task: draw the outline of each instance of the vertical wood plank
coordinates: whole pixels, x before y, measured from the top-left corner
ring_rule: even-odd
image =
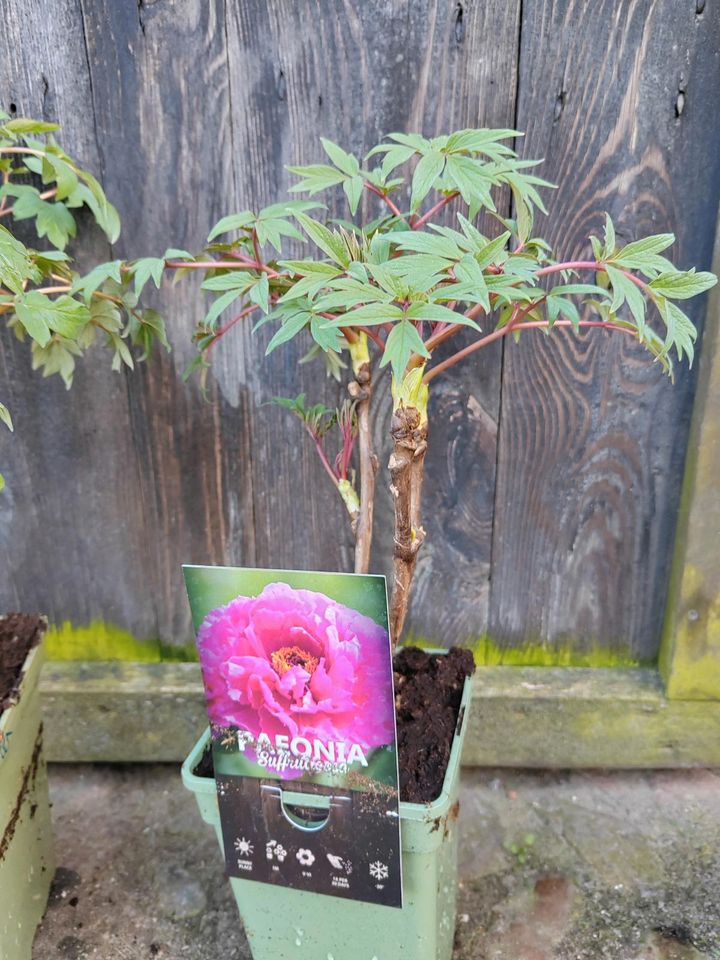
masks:
[[[578,337],[557,332],[550,338],[525,335],[522,344],[505,348],[500,429],[498,488],[494,525],[490,626],[492,635],[509,645],[540,644],[550,650],[565,646],[588,650],[595,646],[651,660],[656,654],[695,375],[681,368],[674,389],[629,339],[591,333]],[[575,0],[526,0],[523,6],[518,125],[527,131],[523,154],[546,158],[545,175],[562,186],[552,200],[551,217],[538,228],[566,255],[583,257],[589,250],[587,235],[600,229],[604,209],[613,216],[622,240],[673,229],[680,239],[674,255],[681,266],[709,266],[720,185],[720,119],[710,92],[720,84],[720,15],[710,4],[698,15],[695,2],[640,0],[595,3],[592,10]],[[702,319],[703,303],[690,304],[694,320]]]
[[[99,142],[102,146],[104,183],[109,194],[122,199],[124,230],[117,254],[130,257],[161,254],[168,244],[192,250],[202,247],[210,227],[233,203],[231,124],[223,1],[183,0],[182,4],[138,4],[132,0],[82,0]],[[188,278],[173,286],[167,283],[156,299],[166,319],[173,350],[127,378],[130,413],[128,424],[139,465],[135,493],[142,504],[145,527],[145,592],[154,596],[158,634],[166,644],[191,642],[192,632],[180,568],[181,562],[255,564],[255,555],[250,461],[252,401],[246,379],[246,358],[242,341],[218,348],[214,375],[209,381],[209,402],[204,401],[197,383],[184,384],[179,377],[193,353],[190,334],[205,310],[197,278]],[[123,609],[124,620],[133,622],[133,606]]]
[[[660,665],[669,698],[691,700],[720,700],[720,526],[720,498],[717,493],[720,474],[720,299],[715,289],[711,294],[704,334],[698,386],[693,413],[679,514],[671,580],[666,610],[660,657]],[[720,265],[720,244],[716,241],[715,271]]]
[[[146,538],[142,503],[137,494],[139,467],[128,425],[129,407],[124,376],[111,373],[109,357],[96,357],[78,368],[73,391],[68,395],[58,377],[45,381],[30,369],[30,351],[3,326],[0,332],[0,366],[4,398],[13,412],[17,432],[0,436],[0,453],[7,482],[0,506],[0,609],[40,609],[54,621],[123,623],[149,643],[158,636],[155,599],[147,588]],[[3,30],[0,36],[0,86],[3,110],[17,115],[36,116],[61,123],[63,146],[94,173],[102,175],[101,153],[96,134],[94,108],[81,9],[76,0],[7,0],[3,7]],[[81,214],[77,250],[81,264],[108,260],[111,252],[102,234]]]

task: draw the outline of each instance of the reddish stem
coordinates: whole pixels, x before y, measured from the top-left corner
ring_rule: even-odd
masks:
[[[423,382],[427,384],[438,374],[444,371],[477,350],[505,336],[511,331],[534,328],[559,327],[570,327],[575,325],[569,320],[556,320],[553,324],[547,321],[534,321],[506,326],[495,331],[458,352],[435,366],[428,371],[423,378]],[[596,327],[620,331],[636,338],[636,331],[604,321],[580,320],[578,326],[584,327]]]
[[[402,219],[405,219],[403,215],[395,203],[391,199],[390,197],[381,190],[367,181],[364,181],[364,185],[368,190],[381,198],[387,205],[394,215]]]
[[[459,192],[456,192],[444,197],[431,208],[421,217],[413,223],[412,230],[418,230],[423,226],[437,213],[454,199],[459,196]]]
[[[218,330],[206,350],[209,351],[222,336],[238,322],[242,319],[258,309],[258,305],[252,304],[247,306],[220,328]]]
[[[313,441],[318,455],[323,466],[335,486],[338,487],[338,478],[331,465],[324,450],[321,439],[306,426],[306,429]]]

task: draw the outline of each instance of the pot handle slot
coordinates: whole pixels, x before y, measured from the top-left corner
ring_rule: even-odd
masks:
[[[263,785],[262,789],[264,801],[273,801],[277,803],[284,818],[293,827],[307,833],[313,833],[321,830],[326,826],[334,812],[340,813],[351,805],[351,797],[340,795],[311,795],[295,793],[291,791],[284,792],[281,787],[270,785]]]

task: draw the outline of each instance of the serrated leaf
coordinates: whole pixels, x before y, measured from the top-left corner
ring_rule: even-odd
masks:
[[[449,178],[457,188],[465,202],[471,206],[483,206],[492,211],[496,210],[490,191],[493,181],[487,177],[483,163],[465,156],[451,155],[447,161],[447,173]]]
[[[152,278],[157,289],[159,289],[161,284],[165,266],[164,260],[160,258],[147,257],[135,261],[132,265],[132,271],[134,282],[135,293],[139,296],[148,279]]]
[[[38,291],[31,291],[16,298],[15,307],[18,318],[28,333],[43,348],[49,342],[52,331],[67,339],[74,339],[79,332],[90,320],[90,312],[84,304],[68,295],[63,295],[53,300]]]
[[[4,227],[0,224],[0,283],[8,289],[17,294],[21,293],[23,289],[23,282],[30,277],[32,266],[29,254],[25,246],[19,241]]]
[[[638,267],[642,265],[642,260],[649,255],[657,255],[672,245],[675,241],[675,236],[671,233],[654,235],[629,243],[612,257],[613,262],[630,267]]]
[[[416,328],[409,319],[401,319],[399,323],[394,325],[387,338],[380,364],[381,368],[390,363],[394,378],[398,382],[402,381],[408,362],[413,353],[417,353],[424,357],[429,357],[430,355]]]
[[[683,360],[683,354],[687,356],[689,365],[692,366],[694,355],[694,342],[697,336],[696,328],[688,316],[673,303],[661,297],[657,305],[666,326],[665,348],[668,352],[674,346],[679,360]]]
[[[649,285],[652,290],[670,299],[689,299],[702,293],[714,286],[717,282],[717,277],[711,272],[697,272],[693,269],[685,272],[676,271],[663,273],[653,279]]]
[[[420,158],[413,174],[411,193],[411,210],[416,212],[444,169],[446,159],[445,155],[436,151],[430,151]]]

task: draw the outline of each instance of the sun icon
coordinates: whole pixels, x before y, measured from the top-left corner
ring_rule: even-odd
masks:
[[[254,845],[243,837],[241,838],[237,838],[234,843],[235,850],[243,856],[248,856],[253,853]]]

